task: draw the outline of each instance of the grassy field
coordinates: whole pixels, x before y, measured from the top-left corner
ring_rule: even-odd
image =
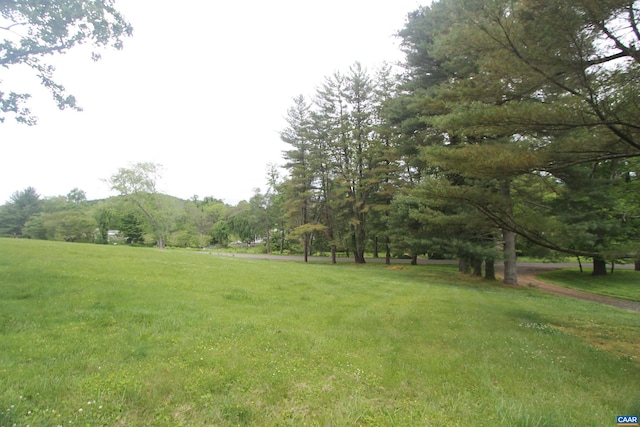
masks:
[[[546,272],[539,275],[540,279],[563,286],[603,295],[611,296],[636,301],[640,301],[640,272],[624,269],[616,269],[613,274],[608,274],[605,276],[593,276],[588,272],[581,272],[577,269],[565,269]]]
[[[360,426],[615,426],[615,415],[640,414],[640,315],[602,306],[553,296],[528,289],[513,289],[458,274],[451,266],[333,265],[218,257],[196,252],[0,239],[0,426],[206,426]]]

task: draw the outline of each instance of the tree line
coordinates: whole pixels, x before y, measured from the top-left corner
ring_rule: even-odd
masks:
[[[213,198],[182,201],[156,192],[158,165],[143,163],[119,170],[108,181],[119,197],[100,202],[74,201],[80,193],[41,201],[33,188],[18,192],[0,210],[0,233],[69,240],[90,240],[88,228],[98,228],[98,242],[109,240],[104,230],[121,229],[129,239],[164,245],[188,246],[225,245],[232,241],[263,242],[265,251],[291,251],[309,255],[318,251],[330,253],[334,261],[341,252],[364,264],[366,254],[391,260],[394,256],[459,258],[461,270],[493,279],[495,262],[505,262],[504,283],[517,283],[516,258],[518,253],[542,256],[560,254],[593,260],[593,274],[606,274],[607,261],[632,260],[640,270],[640,183],[638,175],[640,151],[640,59],[639,0],[565,1],[554,0],[440,0],[409,13],[404,27],[398,32],[406,58],[400,69],[385,64],[372,72],[356,62],[350,69],[327,76],[311,95],[294,97],[281,138],[289,147],[283,154],[284,177],[273,164],[267,168],[265,193],[257,190],[252,198],[233,207]],[[80,234],[65,229],[84,222],[86,229]]]
[[[4,205],[0,206],[0,236],[85,243],[110,244],[129,244],[141,246],[204,248],[209,247],[225,248],[233,245],[248,246],[264,240],[265,216],[264,195],[257,190],[250,201],[242,201],[234,206],[213,197],[195,197],[185,200],[156,192],[138,190],[101,200],[87,200],[84,190],[75,188],[66,195],[43,197],[32,186],[20,191],[16,191]],[[119,176],[125,171],[130,174],[143,176],[150,168],[159,169],[159,164],[140,163],[121,169],[113,176]],[[291,249],[277,242],[277,251],[290,253]]]
[[[461,260],[461,269],[492,276],[495,259],[505,261],[505,283],[517,283],[516,252],[537,253],[552,252],[593,259],[593,274],[606,274],[606,261],[640,260],[640,192],[638,176],[640,149],[640,62],[639,1],[635,1],[475,0],[441,0],[410,13],[405,27],[399,32],[406,58],[402,74],[394,77],[385,66],[371,76],[357,62],[347,73],[328,76],[310,99],[295,97],[282,138],[292,148],[284,154],[289,175],[282,187],[287,200],[286,211],[290,226],[308,247],[314,240],[325,240],[333,252],[339,245],[352,249],[355,262],[363,262],[364,247],[399,253],[453,256]]]

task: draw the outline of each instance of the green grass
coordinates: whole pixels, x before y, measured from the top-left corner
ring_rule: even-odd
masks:
[[[540,279],[562,286],[581,290],[593,293],[621,298],[634,301],[640,301],[640,272],[626,269],[615,269],[613,274],[608,274],[605,276],[593,276],[588,272],[581,272],[577,269],[563,269],[546,272],[539,275]]]
[[[451,266],[393,266],[286,262],[217,257],[197,252],[0,239],[0,425],[177,426],[231,425],[282,426],[417,426],[614,426],[615,415],[640,413],[639,315],[602,306],[553,296],[528,289],[514,289],[461,275]]]

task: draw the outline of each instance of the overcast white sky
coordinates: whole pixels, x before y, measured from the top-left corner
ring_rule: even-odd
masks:
[[[162,164],[165,169],[161,191],[181,198],[213,196],[234,204],[251,196],[255,187],[265,190],[266,165],[270,162],[282,164],[281,151],[287,148],[279,139],[279,133],[286,125],[284,118],[293,98],[300,94],[310,96],[325,77],[337,71],[346,71],[357,60],[371,70],[382,63],[403,60],[395,33],[403,27],[407,14],[425,3],[415,0],[342,0],[302,1],[288,0],[229,2],[186,0],[178,3],[153,0],[119,0],[118,8],[134,26],[134,37],[126,39],[123,51],[102,51],[103,60],[92,62],[88,50],[76,51],[55,59],[57,80],[76,96],[84,112],[60,111],[34,78],[25,79],[24,70],[0,70],[0,76],[5,90],[23,89],[34,95],[29,105],[39,119],[37,126],[18,125],[10,115],[0,127],[2,162],[0,166],[0,204],[6,202],[14,192],[32,186],[44,197],[66,195],[74,186],[84,190],[90,200],[113,195],[103,181],[122,167],[145,161]]]

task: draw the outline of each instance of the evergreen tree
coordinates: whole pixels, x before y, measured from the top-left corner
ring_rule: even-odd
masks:
[[[4,205],[0,207],[0,235],[16,237],[22,237],[25,225],[29,220],[42,211],[43,207],[40,196],[33,187],[29,187],[23,190],[14,192],[8,202]]]
[[[281,140],[290,145],[291,149],[283,153],[286,162],[285,167],[289,172],[289,179],[283,183],[283,190],[286,195],[285,216],[290,227],[294,231],[293,235],[299,236],[302,240],[304,258],[306,263],[309,255],[313,234],[319,229],[313,221],[313,183],[315,178],[311,163],[311,119],[310,106],[302,95],[294,98],[294,105],[288,109],[287,119],[288,127],[281,132]]]
[[[523,207],[534,205],[533,200],[526,201],[519,198],[529,190],[518,186],[534,177],[544,182],[550,174],[560,180],[564,170],[575,165],[621,159],[637,155],[637,116],[630,105],[638,105],[638,59],[634,49],[638,34],[635,19],[637,9],[634,4],[611,2],[599,5],[589,0],[567,3],[554,0],[518,1],[474,1],[442,0],[413,14],[403,33],[413,87],[427,87],[419,95],[423,121],[444,133],[445,149],[427,150],[423,158],[434,166],[461,178],[467,188],[449,187],[450,193],[447,197],[463,200],[502,228],[506,246],[513,246],[516,233],[538,244],[576,254],[577,248],[562,246],[563,239],[551,239],[552,234],[547,232],[562,216],[548,218],[549,204],[545,203],[548,221],[533,221],[537,228],[522,220],[531,217]],[[589,252],[595,259],[603,257],[602,253]],[[630,38],[621,36],[629,29]],[[617,240],[612,232],[610,240]]]
[[[120,232],[125,238],[127,243],[144,243],[145,228],[144,227],[144,221],[139,214],[129,210],[120,220]]]

